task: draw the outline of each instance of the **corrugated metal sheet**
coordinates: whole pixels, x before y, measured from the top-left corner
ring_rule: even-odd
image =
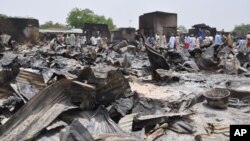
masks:
[[[26,140],[30,140],[37,136],[41,131],[49,125],[63,112],[76,107],[72,104],[71,99],[71,95],[77,95],[82,98],[83,101],[87,101],[87,103],[94,103],[95,99],[95,90],[91,87],[80,85],[70,80],[63,79],[59,81],[44,89],[40,93],[36,95],[31,99],[12,116],[4,125],[0,127],[0,140],[7,141],[11,141],[16,140],[21,141]],[[87,109],[90,108],[88,104],[83,106]],[[74,91],[70,90],[74,89]]]

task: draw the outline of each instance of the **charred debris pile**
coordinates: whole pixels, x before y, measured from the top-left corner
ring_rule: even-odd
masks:
[[[107,47],[85,45],[87,46],[77,49],[69,45],[57,44],[52,47],[44,43],[32,46],[25,44],[21,45],[11,40],[11,36],[7,35],[1,35],[0,46],[0,88],[0,140],[9,141],[35,140],[40,141],[58,140],[63,141],[109,141],[117,140],[122,141],[155,140],[164,134],[169,130],[182,134],[195,134],[197,130],[189,117],[195,114],[190,108],[196,104],[204,101],[203,94],[188,95],[173,102],[167,100],[158,100],[141,97],[139,93],[131,90],[129,82],[134,80],[129,77],[138,78],[143,78],[146,76],[151,76],[148,82],[167,83],[174,83],[180,81],[180,77],[171,74],[170,71],[189,73],[187,72],[221,73],[241,75],[245,77],[249,77],[250,61],[250,55],[238,52],[224,45],[211,45],[189,51],[184,49],[176,51],[155,46],[153,47],[147,43],[129,42],[125,40],[115,44],[111,44]],[[210,131],[214,133],[216,129],[210,126]],[[202,136],[195,136],[196,140],[201,140]],[[242,104],[248,105],[249,103],[242,101]],[[240,106],[236,102],[235,107]]]

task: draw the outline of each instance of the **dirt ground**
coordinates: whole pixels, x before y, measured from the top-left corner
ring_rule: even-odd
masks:
[[[201,72],[197,73],[176,73],[174,74],[180,77],[180,81],[173,83],[165,84],[149,81],[145,81],[145,77],[142,79],[135,79],[131,78],[132,80],[130,83],[131,89],[140,93],[140,96],[154,99],[158,99],[166,101],[175,101],[182,97],[182,96],[187,95],[194,93],[204,93],[211,88],[219,87],[222,88],[230,87],[234,89],[241,90],[246,90],[250,91],[250,85],[246,82],[250,79],[243,76],[232,75],[222,74],[213,74]],[[195,125],[196,132],[192,134],[181,134],[174,132],[170,130],[166,130],[164,135],[157,139],[158,141],[173,140],[173,141],[180,140],[193,141],[197,135],[202,135],[203,139],[214,140],[221,140],[219,141],[229,140],[229,126],[235,124],[250,124],[249,120],[250,116],[249,113],[244,113],[243,111],[236,108],[229,107],[223,110],[214,109],[207,106],[206,101],[202,102],[195,105],[190,109],[195,113],[191,117],[192,121],[192,125]],[[202,134],[207,134],[206,127],[207,129],[208,125],[212,125],[219,128],[218,132],[222,133],[211,133],[211,136],[205,136]],[[230,82],[232,86],[228,86],[228,82]],[[150,80],[150,77],[146,78]],[[246,83],[240,83],[244,81]]]

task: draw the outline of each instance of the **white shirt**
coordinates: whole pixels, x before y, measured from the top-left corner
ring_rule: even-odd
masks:
[[[97,45],[97,38],[93,36],[90,38],[91,44],[92,45]]]
[[[169,40],[169,44],[170,48],[174,48],[175,42],[175,37],[173,36],[171,36]]]
[[[166,36],[164,34],[162,37],[162,47],[166,47]]]
[[[205,38],[205,43],[208,44],[210,43],[210,39],[207,35]]]
[[[70,36],[70,45],[75,46],[75,36],[76,35],[72,34]]]
[[[214,37],[210,36],[209,37],[210,42],[213,42],[213,38]]]
[[[160,36],[156,34],[155,37],[156,41],[160,40]]]
[[[80,43],[80,38],[78,36],[76,39],[75,45],[76,47],[80,47],[81,46]]]
[[[191,49],[195,48],[196,44],[196,41],[195,37],[190,37],[190,48],[193,48]]]

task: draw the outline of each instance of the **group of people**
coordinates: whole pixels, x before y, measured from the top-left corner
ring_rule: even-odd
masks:
[[[245,52],[250,52],[250,32],[248,32],[248,35],[247,33],[246,38],[240,37],[238,40],[239,47],[240,51]]]
[[[86,44],[87,41],[86,36],[80,36],[78,35],[76,36],[73,34],[68,35],[67,33],[66,37],[64,37],[62,36],[63,39],[62,40],[66,43],[64,44],[69,45],[77,47],[81,47]]]
[[[193,34],[182,36],[180,37],[179,35],[175,36],[176,35],[172,34],[171,35],[168,41],[167,42],[166,35],[159,36],[159,34],[157,34],[154,36],[150,35],[147,39],[148,43],[149,43],[154,46],[159,46],[165,48],[170,47],[168,48],[173,49],[177,50],[181,48],[182,47],[186,48],[184,49],[192,50],[196,48],[200,48],[207,45],[217,44],[218,45],[226,44],[228,47],[233,48],[234,48],[234,40],[231,34],[227,34],[227,35],[219,33],[215,33],[217,34],[213,37],[208,31],[205,36],[202,31],[200,28],[197,36],[194,36]],[[250,52],[250,31],[246,36],[246,38],[241,38],[238,40],[239,48],[245,52]]]
[[[232,37],[231,34],[225,35],[218,33],[216,33],[215,37],[211,36],[208,36],[211,34],[207,33],[205,37],[202,32],[200,29],[199,32],[197,36],[192,35],[194,34],[182,36],[180,37],[179,35],[175,36],[176,35],[172,34],[171,35],[168,41],[167,41],[165,33],[161,35],[157,34],[154,36],[150,35],[147,39],[148,43],[152,44],[154,46],[159,46],[165,48],[170,47],[168,48],[173,49],[177,50],[183,47],[188,50],[193,50],[193,49],[202,47],[202,46],[215,44],[220,45],[224,43],[228,46],[232,48],[234,47],[233,44],[234,42]],[[58,36],[52,40],[50,44],[53,49],[59,45],[63,45],[71,46],[76,48],[80,48],[88,44],[89,45],[103,47],[107,42],[107,38],[103,38],[100,34],[92,35],[88,41],[85,35],[80,35],[68,34],[63,36]],[[243,52],[250,52],[250,33],[249,31],[245,38],[239,38],[237,43],[239,44],[239,50]]]
[[[86,43],[87,41],[86,36],[78,36],[80,35],[75,36],[75,34],[68,34],[66,35],[59,35],[55,38],[53,38],[50,42],[50,46],[52,49],[56,49],[59,46],[65,46],[65,45],[74,47],[79,48],[83,47]]]
[[[147,42],[152,45],[154,46],[154,45],[163,47],[167,47],[167,41],[166,36],[164,33],[161,37],[158,33],[154,36],[151,35],[147,37]]]
[[[87,45],[98,46],[102,47],[104,43],[107,39],[106,38],[102,38],[100,34],[93,35],[89,38],[91,39],[87,39],[85,35],[78,35],[72,34],[68,34],[66,35],[59,35],[55,38],[51,40],[50,44],[51,48],[55,49],[57,47],[60,45],[61,46],[65,46],[76,47],[74,48],[79,49]]]
[[[192,34],[189,36],[182,36],[184,37],[183,39],[178,35],[176,36],[173,34],[172,33],[167,42],[166,36],[164,33],[161,37],[157,34],[154,36],[156,37],[150,36],[147,39],[148,43],[149,43],[154,46],[154,45],[163,47],[164,48],[170,47],[168,48],[173,49],[177,49],[177,51],[180,47],[181,49],[181,45],[184,44],[186,49],[194,49],[196,47],[200,47],[200,42],[201,42],[199,37],[194,37],[194,35]],[[206,42],[210,43],[211,38],[210,37],[205,39]]]
[[[203,46],[210,45],[214,44],[221,45],[224,43],[225,43],[230,47],[232,48],[233,46],[233,37],[229,33],[226,37],[226,35],[219,34],[221,33],[216,33],[215,37],[211,36],[208,32],[206,36],[203,36],[203,34],[199,34],[196,36],[192,35],[194,34],[184,36],[184,41],[183,39],[184,45],[184,47],[187,49],[192,50],[196,48],[201,48]],[[169,42],[170,45],[172,40],[171,38],[177,38],[178,40],[178,42],[176,42],[176,47],[179,47],[180,41],[180,40],[179,36],[176,36],[176,37],[173,34],[170,38]],[[170,47],[171,49],[171,46]]]
[[[102,45],[104,40],[101,36],[100,34],[92,35],[88,41],[86,37],[87,36],[75,36],[74,34],[70,34],[70,35],[71,36],[67,35],[65,41],[66,45],[69,45],[77,47],[82,47],[87,44],[89,45],[96,46],[100,46]]]

